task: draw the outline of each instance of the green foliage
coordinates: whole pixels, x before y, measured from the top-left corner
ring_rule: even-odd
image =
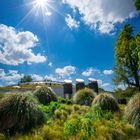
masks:
[[[28,132],[33,128],[40,125],[44,122],[44,115],[38,106],[38,102],[30,95],[25,93],[23,94],[12,94],[8,95],[1,100],[0,103],[0,132],[8,133],[8,134],[12,135],[16,133],[17,132],[22,132],[20,133]]]
[[[131,86],[131,85],[139,88],[140,86],[139,78],[140,76],[139,70],[140,70],[139,64],[140,60],[138,54],[140,51],[138,51],[138,44],[140,43],[136,43],[136,39],[133,35],[133,30],[132,26],[128,25],[125,25],[120,33],[116,43],[115,50],[116,63],[115,64],[115,76],[114,81],[116,84],[123,83],[128,85]]]
[[[35,105],[32,106],[32,110],[28,112],[33,112],[35,106],[36,106],[41,109],[43,113],[44,111],[47,120],[42,127],[38,127],[34,129],[32,129],[31,133],[25,134],[23,132],[27,132],[22,130],[21,129],[20,116],[21,114],[17,113],[12,113],[13,116],[18,118],[18,123],[16,123],[20,129],[20,130],[14,131],[17,132],[13,137],[9,136],[8,138],[12,140],[46,140],[91,140],[93,139],[102,140],[106,139],[111,140],[129,140],[138,139],[140,136],[140,132],[139,134],[132,125],[128,124],[126,120],[123,120],[122,116],[120,112],[114,112],[106,110],[103,110],[99,104],[95,104],[90,107],[90,106],[83,105],[73,104],[68,105],[65,101],[65,103],[59,99],[55,102],[51,102],[51,103],[47,105],[39,104],[38,106],[37,101],[35,101]],[[22,122],[23,123],[27,123],[29,119],[30,118],[22,119]],[[34,97],[29,95],[30,103],[27,104],[30,104],[34,99],[32,98]],[[29,116],[30,117],[29,115],[24,115],[25,111],[23,110],[21,115],[25,118],[25,116]],[[37,113],[35,114],[31,113],[33,118],[34,117],[38,117]],[[0,134],[0,138],[4,139],[5,140],[5,136],[2,134]],[[9,118],[3,122],[7,122],[9,123],[5,123],[5,124],[9,124],[12,125],[7,120],[9,120]],[[30,110],[29,108],[24,105],[24,109]],[[18,109],[14,106],[12,110]],[[125,106],[121,106],[121,110],[123,113],[123,111],[122,107],[125,108],[123,107]],[[42,117],[38,120],[42,121]],[[33,125],[34,121],[29,125]],[[27,96],[27,94],[24,95],[20,94],[23,96]],[[14,102],[15,104],[20,103],[18,102]],[[24,101],[24,98],[20,100]],[[22,132],[22,134],[18,133],[18,132]],[[11,115],[9,112],[8,116]],[[12,104],[10,103],[8,99],[8,103]],[[5,132],[9,132],[8,130]],[[16,129],[18,129],[17,126]],[[17,115],[14,114],[19,114]],[[28,126],[26,129],[27,130]]]
[[[77,119],[71,119],[66,122],[65,121],[64,128],[64,136],[67,136],[65,137],[76,135],[80,129],[80,120],[76,118]]]
[[[64,104],[68,104],[68,105],[72,104],[72,100],[67,98],[58,97],[58,102]]]
[[[47,125],[46,125],[42,128],[40,136],[41,134],[42,138],[41,140],[43,139],[44,140],[62,140],[63,138],[63,131],[62,127],[58,125],[56,123],[54,124],[50,127]]]
[[[119,111],[119,107],[118,104],[115,99],[111,94],[103,93],[98,95],[94,98],[93,102],[93,106],[94,104],[98,104],[101,108],[103,110],[115,112],[115,111]]]
[[[32,82],[33,80],[31,76],[29,75],[25,75],[23,76],[25,77],[21,78],[20,83]]]
[[[56,102],[51,102],[50,104],[46,106],[44,105],[40,105],[40,106],[42,110],[46,115],[46,118],[49,119],[53,117],[55,110],[59,108],[60,107],[60,103]]]
[[[92,115],[92,116],[94,119],[95,120],[99,120],[104,118],[108,120],[111,120],[113,117],[113,115],[111,111],[106,111],[102,110],[101,106],[99,104],[96,104],[92,105],[91,111]]]
[[[88,140],[91,136],[95,134],[94,129],[93,125],[92,127],[92,122],[93,122],[91,118],[87,115],[83,116],[79,116],[75,118],[72,118],[68,120],[64,123],[64,135],[65,139],[72,138],[70,137],[76,136],[81,140]]]
[[[39,88],[34,91],[34,94],[38,99],[40,103],[45,105],[51,103],[49,102],[56,101],[57,100],[57,96],[56,95],[51,88],[46,86],[43,86]]]
[[[93,100],[95,96],[93,95],[95,94],[92,90],[88,88],[83,88],[85,89],[80,90],[75,94],[73,98],[73,102],[77,104],[90,106],[92,102],[92,100]]]
[[[135,5],[138,11],[139,9],[140,11],[140,0],[135,0]]]
[[[134,87],[127,87],[125,90],[119,89],[116,90],[116,92],[118,96],[118,98],[128,98],[128,99],[134,95],[139,92],[139,89]]]
[[[126,107],[125,111],[125,115],[129,123],[133,125],[137,128],[140,128],[140,93],[137,94],[133,96],[135,97],[132,97],[128,103],[128,105]]]
[[[140,33],[138,33],[136,37],[136,42],[138,55],[139,60],[138,65],[139,63],[139,69],[140,67]],[[140,2],[139,3],[140,5]]]

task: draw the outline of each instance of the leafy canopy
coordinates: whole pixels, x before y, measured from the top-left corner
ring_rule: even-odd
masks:
[[[133,34],[133,30],[132,26],[128,25],[125,25],[120,33],[116,43],[115,50],[116,63],[115,64],[115,76],[114,81],[116,84],[123,83],[128,85],[129,86],[140,87],[140,78],[139,80],[140,74],[140,33],[138,33],[136,37]]]

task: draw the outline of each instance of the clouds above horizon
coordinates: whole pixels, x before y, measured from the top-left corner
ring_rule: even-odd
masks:
[[[89,25],[91,29],[93,29],[98,31],[101,33],[109,34],[113,34],[115,31],[115,25],[118,23],[122,23],[127,19],[135,17],[137,14],[136,9],[134,5],[134,1],[132,0],[116,0],[118,1],[110,0],[63,0],[61,1],[65,4],[67,4],[73,9],[74,13],[76,11],[78,11],[81,16],[82,21],[87,25]]]
[[[10,85],[17,84],[25,74],[21,73],[20,74],[18,70],[8,70],[6,73],[4,69],[0,69],[0,83],[3,83],[3,85]],[[31,76],[34,82],[35,81],[41,81],[45,78],[43,76],[36,74],[30,74],[28,75],[32,75]]]
[[[88,77],[92,75],[93,75],[94,70],[92,69],[94,68],[88,68],[87,70],[82,72],[82,75],[86,77]]]
[[[0,24],[0,58],[0,63],[10,65],[17,65],[22,64],[25,62],[29,63],[27,64],[36,63],[42,63],[46,61],[47,59],[47,57],[42,55],[39,53],[35,54],[32,49],[36,47],[36,46],[39,41],[38,37],[36,35],[29,31],[19,31],[13,27],[2,24]]]
[[[66,66],[62,68],[56,68],[55,73],[62,77],[70,76],[71,75],[76,73],[76,67],[74,66],[68,65],[70,66]]]
[[[115,72],[112,70],[105,70],[104,69],[103,74],[107,75],[111,75]]]

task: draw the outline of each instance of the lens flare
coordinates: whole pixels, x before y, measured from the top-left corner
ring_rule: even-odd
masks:
[[[35,2],[36,6],[41,7],[46,7],[44,6],[48,4],[48,0],[35,0]]]

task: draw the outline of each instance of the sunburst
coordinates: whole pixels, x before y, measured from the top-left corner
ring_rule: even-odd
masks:
[[[35,0],[35,3],[36,7],[44,8],[45,7],[49,4],[49,0]]]

